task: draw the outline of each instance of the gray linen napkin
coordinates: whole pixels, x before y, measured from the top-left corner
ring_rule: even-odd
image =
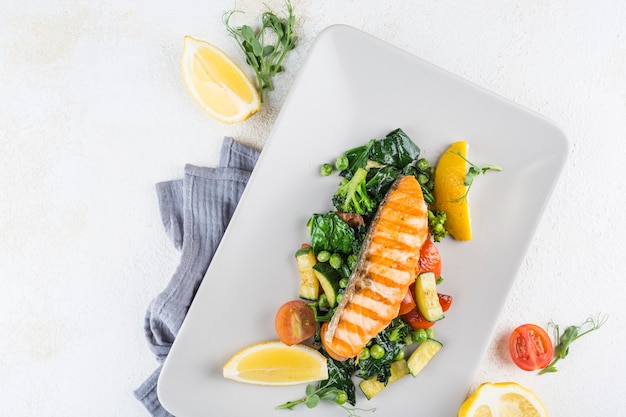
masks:
[[[230,220],[260,153],[235,141],[231,138],[225,137],[222,144],[219,166],[215,168],[210,168],[186,165],[184,179],[157,183],[156,188],[162,221],[166,231],[177,249],[181,251],[181,261],[164,291],[157,295],[149,305],[145,316],[144,331],[150,347],[160,365],[134,393],[135,397],[142,403],[153,417],[168,417],[172,416],[161,405],[157,396],[157,381],[164,361],[168,354],[198,288],[203,278]]]

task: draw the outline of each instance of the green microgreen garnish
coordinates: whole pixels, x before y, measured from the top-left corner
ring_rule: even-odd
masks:
[[[263,13],[261,27],[256,30],[247,24],[239,27],[230,26],[230,19],[237,9],[224,14],[223,21],[230,34],[234,37],[245,56],[247,62],[254,71],[256,77],[261,103],[265,98],[264,90],[274,91],[273,77],[284,70],[283,62],[288,52],[295,48],[297,40],[295,33],[295,18],[290,0],[286,0],[288,15],[284,18],[280,17],[269,10]]]
[[[552,362],[538,373],[541,375],[547,373],[557,372],[556,364],[559,360],[563,359],[568,355],[570,346],[574,341],[589,333],[598,329],[607,321],[608,317],[607,315],[594,317],[590,315],[581,325],[577,326],[572,325],[566,328],[561,335],[559,326],[552,322],[548,325],[554,329],[555,337],[555,347]]]
[[[467,198],[470,189],[474,181],[475,177],[481,174],[485,174],[489,171],[502,171],[502,168],[496,165],[484,165],[480,166],[475,164],[470,161],[459,152],[453,152],[466,161],[470,165],[466,174],[464,181],[464,186],[466,186],[466,190],[464,194],[460,197],[452,201],[456,202],[461,201]]]

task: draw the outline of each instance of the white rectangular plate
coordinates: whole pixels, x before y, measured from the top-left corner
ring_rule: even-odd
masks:
[[[451,141],[468,140],[470,160],[478,164],[499,164],[504,171],[481,176],[472,188],[470,199],[474,237],[469,243],[446,239],[439,246],[444,265],[441,292],[453,295],[455,301],[442,322],[435,326],[436,337],[445,346],[418,378],[405,377],[368,402],[357,387],[357,407],[377,410],[358,414],[388,416],[409,413],[436,417],[455,415],[469,388],[476,369],[488,345],[501,310],[522,263],[539,220],[566,159],[569,145],[563,133],[552,122],[367,34],[345,25],[327,27],[316,39],[262,153],[245,192],[163,368],[158,387],[160,402],[177,417],[236,416],[291,416],[289,410],[276,410],[274,406],[303,397],[305,387],[263,387],[233,382],[222,377],[222,367],[231,356],[250,344],[275,339],[274,315],[280,304],[297,297],[299,279],[293,252],[308,239],[306,223],[311,214],[331,210],[331,197],[338,184],[338,177],[320,177],[319,168],[323,162],[331,162],[345,150],[384,136],[394,128],[403,128],[433,165]],[[335,405],[322,404],[311,411],[302,406],[297,415],[346,416],[346,412]]]

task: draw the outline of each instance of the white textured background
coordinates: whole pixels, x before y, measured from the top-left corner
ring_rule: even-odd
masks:
[[[162,229],[153,186],[156,182],[180,177],[185,163],[214,166],[224,134],[261,149],[314,37],[329,24],[344,23],[361,29],[550,118],[564,129],[572,144],[569,159],[474,382],[516,380],[533,389],[543,399],[553,416],[619,416],[626,407],[624,376],[626,265],[624,247],[626,195],[624,169],[626,158],[626,3],[619,1],[537,1],[293,0],[300,40],[261,113],[238,125],[223,125],[207,117],[185,91],[178,68],[183,36],[188,34],[211,41],[242,61],[237,48],[222,25],[222,13],[236,7],[246,12],[247,19],[254,22],[265,7],[257,0],[104,1],[40,0],[21,2],[0,1],[0,38],[0,415],[14,416],[148,416],[131,393],[157,366],[143,338],[142,323],[147,304],[166,284],[178,262],[177,254]],[[522,322],[576,324],[597,311],[611,315],[605,327],[576,343],[556,374],[539,377],[518,370],[506,358],[506,336]],[[274,10],[282,10],[282,0],[265,1]],[[418,405],[406,415],[420,415]]]

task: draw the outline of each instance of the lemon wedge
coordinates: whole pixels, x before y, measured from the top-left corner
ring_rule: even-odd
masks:
[[[468,200],[467,199],[467,188],[464,184],[467,171],[467,164],[466,160],[468,147],[467,142],[463,141],[459,141],[451,144],[441,156],[435,168],[434,181],[434,190],[433,190],[435,201],[433,208],[437,210],[445,211],[447,216],[444,226],[452,237],[457,240],[467,241],[472,239],[472,235]]]
[[[544,405],[537,395],[527,388],[515,382],[501,382],[499,383],[484,383],[477,388],[466,400],[461,406],[458,413],[458,417],[548,417],[548,413]]]
[[[261,103],[257,89],[250,79],[244,72],[229,56],[216,46],[208,42],[196,39],[190,36],[185,36],[181,62],[182,75],[186,88],[195,100],[209,115],[224,123],[236,123],[246,120],[260,109]]]
[[[288,346],[279,341],[270,341],[254,344],[236,353],[226,364],[223,368],[223,377],[237,381],[251,384],[277,386],[292,385],[306,383],[328,379],[328,369],[326,357],[316,350],[307,346],[299,344]]]

